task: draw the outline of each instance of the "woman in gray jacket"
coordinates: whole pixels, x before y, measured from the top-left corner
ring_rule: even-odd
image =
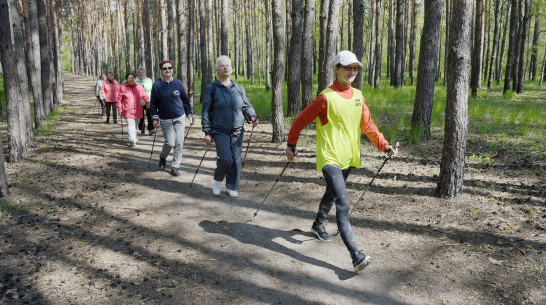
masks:
[[[258,126],[258,121],[254,108],[249,102],[246,96],[244,88],[234,81],[230,80],[230,76],[232,72],[231,61],[229,57],[222,55],[216,59],[215,67],[218,79],[211,84],[207,86],[206,91],[203,97],[202,118],[202,129],[205,134],[203,140],[207,146],[212,144],[212,138],[216,142],[217,162],[217,167],[214,174],[214,184],[212,190],[214,195],[220,195],[223,181],[226,177],[226,186],[229,196],[237,198],[240,178],[242,143],[244,131],[243,125],[245,117],[252,121],[253,127]]]

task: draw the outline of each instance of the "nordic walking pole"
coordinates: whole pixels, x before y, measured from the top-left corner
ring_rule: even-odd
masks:
[[[253,218],[254,217],[256,217],[261,207],[268,197],[278,181],[279,181],[284,172],[290,163],[292,161],[288,161],[284,167],[280,174],[275,181],[275,182],[271,188],[268,193],[263,200],[254,214]]]
[[[151,152],[149,161],[148,168],[150,168],[150,165],[152,157],[153,152],[156,139],[157,131],[154,135],[153,143]]]
[[[121,127],[121,133],[122,141],[124,137],[123,134],[123,116],[124,115],[120,114],[120,119],[121,125],[120,123]]]
[[[202,157],[200,162],[196,170],[193,178],[191,182],[189,187],[192,187],[193,182],[203,161],[207,153],[211,146],[210,144],[205,151],[205,152]]]
[[[188,127],[188,130],[184,138],[183,142],[184,144],[188,136],[191,129],[190,127],[192,126]]]
[[[250,143],[251,143],[252,138],[255,126],[253,125],[250,136],[245,152],[241,167],[241,170],[244,166],[244,165],[248,151]]]
[[[144,115],[142,119],[142,125],[140,137],[140,140],[142,140],[142,134],[144,133],[145,125],[145,117],[147,117],[147,112],[145,108],[144,111],[143,109]]]

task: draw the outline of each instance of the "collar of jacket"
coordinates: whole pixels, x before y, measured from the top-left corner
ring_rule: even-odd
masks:
[[[165,80],[161,75],[160,78],[160,79],[167,83],[169,83],[173,81],[174,79],[174,77],[172,76],[170,81]]]

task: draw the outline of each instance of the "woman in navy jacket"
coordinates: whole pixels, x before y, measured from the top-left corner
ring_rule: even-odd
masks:
[[[241,154],[244,130],[243,125],[245,116],[252,121],[254,128],[258,123],[254,108],[247,99],[244,88],[229,78],[232,72],[231,61],[229,57],[222,55],[216,59],[215,67],[218,79],[211,84],[207,86],[206,91],[203,97],[202,118],[202,129],[205,134],[203,141],[208,145],[211,145],[213,137],[216,144],[217,158],[217,167],[214,174],[214,184],[212,190],[214,195],[219,195],[221,192],[222,182],[226,177],[226,186],[229,196],[237,198],[239,185],[241,164]]]
[[[162,60],[159,65],[161,72],[161,77],[153,83],[150,101],[150,108],[155,128],[162,128],[165,140],[160,157],[159,165],[162,170],[166,168],[166,159],[172,148],[174,148],[173,159],[171,166],[171,175],[176,176],[180,176],[179,169],[182,157],[184,137],[185,121],[186,116],[190,121],[190,127],[194,122],[190,104],[181,81],[173,77],[173,63],[169,60]]]

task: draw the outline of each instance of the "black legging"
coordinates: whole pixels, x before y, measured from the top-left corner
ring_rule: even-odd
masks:
[[[110,118],[110,113],[113,112],[113,118],[114,122],[117,122],[117,107],[116,102],[108,102],[108,101],[104,104],[106,104],[106,114],[108,122]]]
[[[351,167],[341,170],[337,164],[328,164],[323,167],[322,172],[327,185],[326,190],[321,200],[316,220],[316,224],[323,224],[334,203],[336,204],[336,216],[337,226],[343,241],[350,253],[358,252],[358,250],[354,240],[353,232],[349,220],[349,216],[350,202],[346,190],[345,182],[350,172]]]
[[[150,109],[147,109],[143,108],[143,116],[140,120],[139,122],[138,129],[141,131],[143,131],[146,125],[145,119],[146,121],[146,118],[148,122],[147,129],[149,132],[155,129],[153,125],[153,122],[151,113]]]

